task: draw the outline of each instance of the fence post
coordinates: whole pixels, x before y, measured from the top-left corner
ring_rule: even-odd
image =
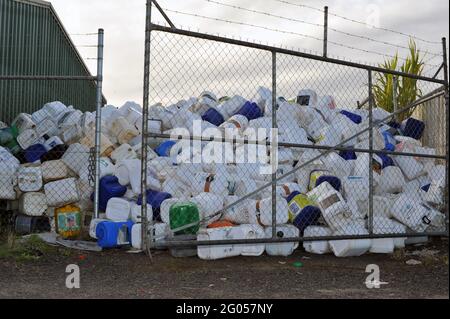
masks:
[[[101,115],[101,111],[103,100],[102,92],[103,74],[103,61],[104,39],[104,30],[99,28],[98,33],[98,45],[97,68],[97,77],[96,100],[96,124],[95,147],[95,171],[94,214],[94,218],[99,219],[99,200],[100,178],[100,167],[101,145],[101,130],[102,124]]]
[[[369,100],[369,151],[370,149],[369,156],[369,210],[368,214],[369,220],[369,231],[370,235],[373,235],[373,195],[374,191],[373,178],[373,94],[372,90],[373,86],[372,81],[372,72],[370,69],[368,72]]]
[[[277,183],[278,151],[277,141],[278,135],[277,131],[278,126],[277,121],[277,106],[276,108],[277,100],[277,55],[274,50],[272,53],[272,130],[271,153],[272,179],[272,236],[274,240],[277,236],[277,198],[276,193],[277,187]]]
[[[393,107],[395,115],[395,120],[398,122],[399,117],[397,113],[398,109],[397,88],[398,90],[398,77],[394,75],[393,78]]]
[[[328,13],[329,9],[328,6],[325,6],[324,11],[324,35],[323,52],[323,56],[326,57],[328,56]]]
[[[447,42],[446,37],[442,38],[443,54],[443,68],[444,72],[445,92],[445,101],[446,123],[446,148],[445,146],[446,152],[446,163],[445,186],[446,189],[445,194],[445,206],[446,220],[447,218],[446,225],[446,231],[448,236],[449,228],[449,181],[448,177],[449,171],[449,154],[448,150],[449,146],[449,130],[450,120],[449,97],[449,84],[448,67],[447,58],[448,60],[447,51]]]
[[[142,148],[141,152],[142,157],[141,162],[141,195],[142,199],[141,214],[141,234],[142,248],[151,258],[149,242],[151,244],[153,237],[151,232],[149,237],[148,207],[147,202],[147,171],[148,149],[148,129],[149,107],[149,88],[150,66],[150,52],[151,30],[151,18],[152,0],[147,0],[146,9],[146,19],[145,42],[144,80],[143,97],[142,135]],[[153,216],[152,216],[150,226],[152,226]]]

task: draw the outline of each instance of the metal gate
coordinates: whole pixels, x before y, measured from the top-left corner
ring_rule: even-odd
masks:
[[[153,232],[142,232],[144,248],[163,247],[296,242],[349,239],[368,239],[431,236],[448,236],[448,131],[449,125],[447,60],[445,38],[443,42],[443,64],[434,78],[417,76],[366,65],[291,50],[175,28],[165,14],[170,27],[151,23],[151,4],[155,1],[148,1],[147,10],[143,122],[142,189],[148,189],[155,174],[161,174],[164,183],[162,189],[173,197],[191,201],[199,193],[216,193],[203,205],[218,206],[210,199],[225,197],[224,204],[218,209],[201,214],[201,220],[171,231],[171,235],[194,226],[204,227],[237,211],[245,213],[248,206],[256,205],[260,222],[267,228],[265,238],[200,241],[159,240]],[[264,137],[245,132],[245,127],[252,128],[256,124],[228,122],[239,134],[216,134],[213,128],[205,134],[202,130],[209,127],[203,120],[200,129],[181,125],[182,130],[153,134],[146,119],[157,117],[155,103],[160,103],[176,114],[173,119],[163,119],[163,132],[166,122],[182,123],[183,114],[190,97],[205,91],[212,91],[224,100],[232,98],[236,95],[255,100],[260,99],[265,108],[265,116],[256,120],[259,126],[267,129]],[[434,151],[425,145],[411,147],[409,140],[391,150],[380,147],[378,128],[383,124],[399,122],[411,116],[412,112],[421,112],[431,118],[441,119],[441,124],[427,122],[427,132],[441,132],[440,140],[445,140],[445,147],[439,147]],[[337,105],[361,115],[362,124],[345,126],[339,135],[336,130],[323,128],[337,112],[319,111],[320,118],[311,120],[306,113],[299,116],[302,125],[295,126],[286,100],[296,96],[298,105],[309,103],[297,93],[303,88],[313,88],[320,96],[333,95]],[[290,192],[288,183],[304,184],[299,193],[312,192],[316,185],[311,182],[324,175],[323,170],[338,179],[325,179],[331,187],[323,187],[322,192],[308,196],[320,202],[321,215],[312,214],[298,222],[299,233],[280,232],[287,218],[277,210],[289,208],[291,223],[295,215],[295,207],[290,207],[281,194]],[[396,83],[413,83],[423,93],[407,105],[397,105],[395,113],[387,114],[375,105],[374,92],[375,82],[384,75],[394,76]],[[169,139],[177,143],[189,151],[187,156],[177,156],[177,170],[151,160],[151,149]],[[142,223],[145,230],[161,219],[161,211],[149,206],[149,195],[144,192],[142,200]],[[424,173],[440,175],[441,181],[430,186],[442,195],[442,201],[438,199],[432,204],[423,199],[427,190],[422,189]],[[406,210],[409,218],[422,220],[415,227],[400,227],[399,223],[392,224],[392,210]],[[307,237],[303,232],[306,225],[325,225],[333,231],[328,234]],[[434,109],[430,102],[445,95],[445,108]],[[237,150],[246,155],[257,159],[256,163],[238,160]],[[346,202],[348,207],[342,210],[328,206],[340,201]],[[353,188],[332,184],[337,181],[360,186]],[[220,161],[215,151],[213,158],[204,151],[222,150]],[[367,101],[364,111],[356,111],[363,100]],[[347,167],[343,157],[351,158],[353,167]],[[304,140],[305,126],[312,126]],[[418,127],[409,134],[420,134]],[[186,123],[201,119],[189,118]],[[205,94],[204,99],[216,99]],[[249,216],[239,216],[245,221]],[[393,166],[384,161],[393,161]]]

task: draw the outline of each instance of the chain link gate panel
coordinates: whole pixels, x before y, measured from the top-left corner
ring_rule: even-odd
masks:
[[[232,251],[235,246],[255,253],[265,243],[267,252],[289,247],[275,244],[292,243],[291,249],[295,249],[298,242],[355,240],[394,238],[395,245],[401,245],[403,238],[426,236],[448,236],[448,210],[447,189],[448,155],[444,148],[430,142],[429,136],[440,132],[439,138],[448,141],[448,96],[444,107],[432,108],[433,102],[447,92],[447,81],[424,77],[272,47],[151,24],[147,25],[148,63],[148,115],[148,133],[143,136],[148,148],[148,159],[142,185],[147,187],[147,200],[143,201],[143,210],[148,210],[152,232],[144,232],[144,240],[154,247],[219,246]],[[377,105],[378,83],[385,77],[393,77],[398,85],[417,87],[420,94],[409,100],[392,92],[395,108],[390,114]],[[440,124],[418,121],[438,117],[442,111]],[[170,229],[159,231],[157,225],[161,222],[168,224]],[[201,248],[207,256],[211,251]]]

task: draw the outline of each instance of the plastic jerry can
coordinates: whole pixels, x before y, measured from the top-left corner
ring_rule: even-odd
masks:
[[[120,145],[121,144],[125,144],[129,142],[130,140],[139,135],[139,131],[132,125],[123,117],[117,117],[119,118],[115,119],[111,126],[111,131],[112,135],[116,137]]]
[[[35,129],[36,125],[29,114],[24,113],[20,113],[12,122],[10,126],[15,127],[18,129],[19,134],[28,129]]]
[[[316,224],[321,215],[321,211],[320,208],[316,207],[314,203],[305,195],[298,192],[293,192],[287,199],[289,210],[289,219],[299,230],[302,235],[304,230],[308,227]]]
[[[47,151],[46,147],[42,144],[35,144],[26,149],[24,153],[25,158],[28,163],[33,163],[41,160],[41,159],[47,152]]]
[[[220,259],[233,257],[240,256],[242,252],[242,247],[239,245],[221,245],[217,246],[198,246],[197,252],[200,259],[205,260],[216,260]],[[199,241],[208,241],[241,239],[245,237],[242,229],[238,227],[225,227],[223,228],[203,229],[198,232],[197,239]]]
[[[111,154],[114,150],[114,146],[110,140],[106,135],[102,134],[101,133],[100,141],[101,139],[100,152],[100,156],[105,157],[107,157],[111,155]],[[94,148],[95,146],[95,132],[88,132],[88,133],[84,138],[80,140],[80,144],[81,144],[89,148]]]
[[[369,251],[372,245],[372,239],[359,239],[357,240],[340,240],[330,241],[330,245],[336,257],[355,257],[360,256],[364,254]],[[348,226],[345,232],[338,232],[334,235],[366,235],[369,233],[365,229],[355,224],[347,224]]]
[[[296,103],[302,106],[313,107],[317,106],[318,101],[318,97],[316,92],[312,90],[306,89],[308,90],[303,90],[299,91],[299,92],[296,99]]]
[[[131,204],[132,203],[127,200],[120,198],[111,198],[108,202],[106,210],[106,216],[109,220],[118,222],[130,220],[131,208]]]
[[[164,223],[157,223],[152,226],[149,226],[149,232],[152,232],[153,241],[156,243],[163,242],[168,232],[168,225]],[[133,248],[138,249],[142,249],[142,239],[141,235],[142,224],[134,224],[132,228],[131,241]]]
[[[291,255],[299,246],[299,242],[294,240],[293,242],[281,243],[270,243],[266,244],[266,253],[270,256],[284,256],[286,257]],[[276,227],[276,234],[277,238],[299,238],[300,234],[299,229],[292,225],[281,225]],[[272,227],[266,227],[265,232],[266,238],[272,238]]]
[[[38,191],[42,188],[43,184],[42,177],[42,172],[40,167],[21,167],[18,172],[18,183],[19,189],[23,192],[34,192]]]
[[[25,215],[30,216],[42,216],[46,212],[48,207],[46,198],[45,194],[36,192],[31,192],[29,193],[25,193],[20,197],[19,204],[19,212]]]
[[[62,145],[64,145],[63,141],[57,136],[54,136],[47,139],[44,144],[43,144],[47,152],[50,151],[56,147]]]
[[[117,177],[113,176],[106,176],[101,178],[100,182],[99,199],[99,210],[106,211],[108,201],[112,198],[116,197],[120,197],[124,196],[127,191],[127,187],[120,185]],[[94,200],[94,192],[91,196],[91,200]]]
[[[55,160],[51,161],[47,161],[41,164],[42,175],[44,182],[49,182],[67,178],[69,175],[69,171],[67,167],[63,161],[61,160]]]
[[[191,234],[194,235],[199,231],[200,214],[197,205],[190,203],[179,203],[171,206],[170,211],[170,229],[173,230],[192,224],[197,223],[197,224],[176,233],[178,235],[187,235]]]
[[[112,152],[110,156],[114,163],[118,163],[120,161],[130,159],[135,159],[137,158],[137,154],[129,144],[123,144]]]
[[[304,242],[303,245],[304,248],[307,252],[315,254],[327,254],[332,252],[331,247],[328,241],[315,241],[311,242]],[[309,238],[324,237],[331,236],[334,234],[330,228],[321,226],[310,226],[305,229],[304,233],[304,237]]]
[[[113,248],[131,244],[131,237],[132,229],[133,225],[134,225],[132,221],[122,222],[116,222],[108,221],[99,223],[96,228],[96,236],[98,239],[97,243],[100,247],[105,248]]]
[[[256,207],[257,217],[259,214],[259,219],[261,224],[265,226],[272,226],[272,198],[267,198],[256,202]],[[281,225],[287,223],[289,220],[289,211],[287,201],[283,198],[278,196],[276,199],[276,221],[277,225]]]
[[[72,205],[68,205],[63,207],[55,209],[56,232],[64,238],[69,239],[77,238],[81,233],[82,227],[81,216],[81,212],[79,207]]]
[[[23,149],[27,149],[31,146],[35,144],[39,141],[40,137],[35,129],[27,129],[17,136],[17,141],[21,148]]]
[[[87,168],[89,164],[90,150],[86,146],[76,143],[78,144],[71,144],[67,150],[61,158],[68,167],[73,171],[79,175],[83,170]]]
[[[260,239],[265,239],[265,233],[264,228],[258,225],[252,224],[239,225],[239,227],[242,231],[243,235],[243,239],[253,240]],[[248,244],[246,245],[237,245],[241,252],[241,256],[248,256],[257,257],[262,255],[265,251],[265,244]]]
[[[58,129],[57,125],[55,124],[51,118],[47,118],[37,124],[35,128],[38,135],[38,136],[51,135],[49,136],[57,135],[59,130]]]
[[[106,219],[92,219],[89,226],[89,233],[90,237],[94,239],[98,239],[96,233],[97,227],[100,223],[109,221]]]
[[[47,183],[44,187],[45,193],[47,197],[47,202],[49,206],[55,207],[59,207],[70,204],[78,202],[80,198],[77,183],[75,178],[70,178],[66,179],[60,180],[53,182]]]
[[[43,216],[41,217],[35,217],[22,215],[18,215],[15,219],[14,225],[15,227],[15,233],[19,235],[24,235],[36,233],[46,232],[50,232],[51,228],[49,218]]]

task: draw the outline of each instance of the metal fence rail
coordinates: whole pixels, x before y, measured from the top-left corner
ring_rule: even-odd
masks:
[[[420,188],[404,197],[400,196],[406,184],[414,188],[413,183],[431,182],[426,177],[436,165],[445,163],[446,176],[448,172],[448,152],[439,146],[435,153],[421,147],[406,146],[413,141],[405,141],[405,146],[390,150],[380,147],[377,134],[380,124],[392,124],[395,120],[408,118],[414,112],[421,111],[433,118],[441,116],[442,108],[438,110],[431,107],[437,91],[443,88],[445,95],[445,143],[448,148],[448,82],[446,53],[443,57],[444,79],[430,78],[351,62],[264,45],[179,29],[151,23],[151,0],[147,5],[144,84],[143,129],[142,189],[151,189],[151,179],[157,179],[161,184],[161,191],[182,202],[192,201],[200,206],[200,220],[169,231],[169,236],[176,236],[168,241],[162,240],[152,231],[142,231],[144,248],[219,245],[275,243],[351,239],[371,239],[434,236],[448,236],[448,195],[443,195],[443,202],[425,205],[425,209],[433,212],[440,221],[432,226],[400,229],[391,225],[392,205],[412,207],[425,204]],[[193,120],[201,120],[198,116],[180,122],[184,111],[204,107],[203,113],[208,110],[207,103],[195,102],[189,103],[188,99],[205,91],[211,91],[226,100],[238,94],[248,100],[262,100],[265,122],[258,122],[270,132],[262,141],[245,135],[203,134],[191,127]],[[289,234],[285,227],[288,222],[279,207],[290,211],[286,198],[279,195],[283,184],[293,183],[299,185],[299,194],[314,193],[313,174],[321,170],[332,188],[322,187],[332,195],[342,196],[347,205],[354,196],[345,185],[349,177],[357,176],[363,178],[364,198],[357,200],[334,217],[321,193],[308,196],[316,198],[322,214],[302,222],[307,225],[319,225],[332,229],[332,235],[307,236],[303,234],[305,224],[298,226],[298,233]],[[338,137],[336,130],[322,131],[324,127],[337,120],[322,109],[315,129],[304,114],[297,118],[297,127],[289,116],[294,110],[284,111],[283,103],[304,88],[313,88],[320,96],[333,95],[338,107],[354,110],[364,119],[360,125],[346,127]],[[237,219],[247,220],[248,209],[242,209],[243,205],[256,205],[259,216],[258,222],[264,225],[267,234],[264,238],[219,240],[179,240],[176,235],[195,226],[205,227],[215,221],[227,219],[233,211],[242,210],[242,216],[233,216]],[[374,104],[374,83],[382,74],[395,76],[399,81],[413,81],[422,93],[415,101],[402,105],[391,115],[383,114]],[[149,150],[168,140],[182,144],[181,153],[171,154],[178,160],[176,168],[170,168],[160,159],[148,158]],[[221,149],[231,150],[232,160],[221,162],[192,162],[196,155],[190,148],[200,145],[201,156],[208,143]],[[237,149],[247,149],[256,144],[257,151],[261,146],[265,155],[264,164],[270,171],[264,175],[257,174],[260,167],[237,161]],[[144,229],[153,229],[153,225],[161,221],[161,210],[150,206],[153,197],[143,192],[141,217]],[[162,120],[163,134],[148,130],[148,119],[158,118],[158,106],[149,106],[159,102],[175,114],[173,118]],[[346,169],[336,157],[345,154],[356,156],[349,173],[343,173]],[[384,164],[375,162],[381,157],[392,160],[395,168],[384,170]],[[267,87],[271,96],[260,97],[255,90],[259,87]],[[356,105],[366,99],[368,103],[368,111],[357,112]],[[188,155],[183,161],[179,160],[184,147],[189,148]],[[448,181],[445,177],[443,194],[448,194]],[[416,164],[423,168],[421,172],[411,172]],[[214,200],[223,198],[224,204],[217,206]],[[383,216],[380,207],[386,207],[388,214]],[[244,129],[239,122],[236,127],[241,134]],[[343,185],[331,185],[338,178]],[[443,52],[446,52],[446,40],[443,39]],[[305,101],[297,100],[297,104],[310,104]],[[421,135],[416,128],[410,133]],[[399,186],[399,176],[405,179]],[[226,187],[221,187],[220,183],[228,183]],[[425,130],[434,131],[429,125]],[[216,102],[212,108],[220,108]],[[303,142],[301,136],[308,137]]]

